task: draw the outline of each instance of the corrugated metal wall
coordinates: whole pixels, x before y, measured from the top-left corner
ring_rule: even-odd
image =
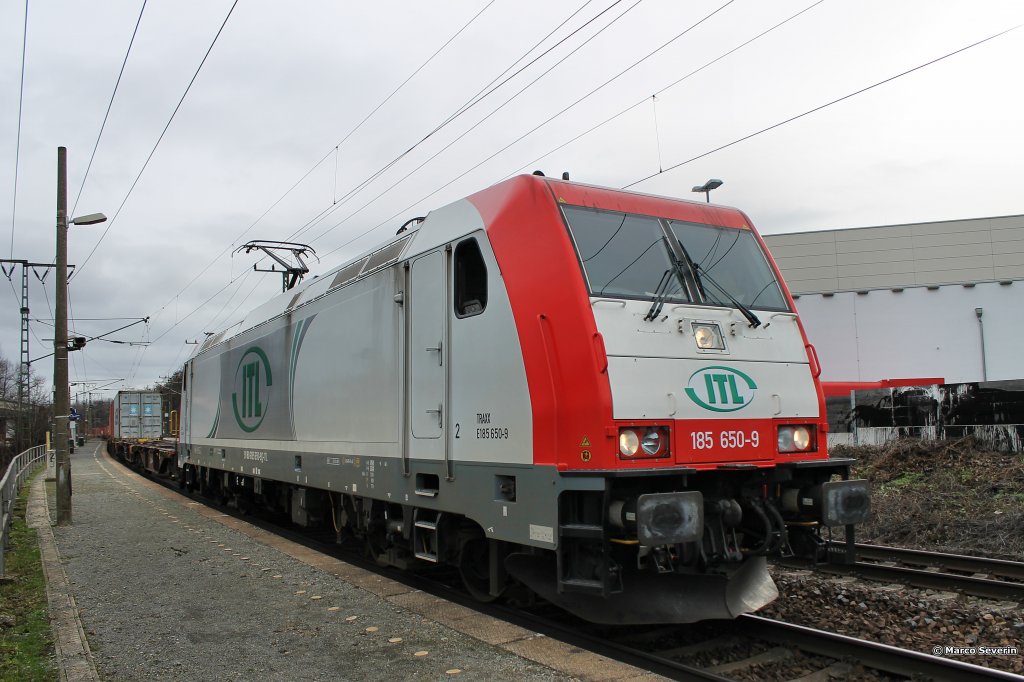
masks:
[[[764,237],[793,294],[847,291],[881,288],[904,287],[1024,279],[1024,215],[989,218],[772,235]]]

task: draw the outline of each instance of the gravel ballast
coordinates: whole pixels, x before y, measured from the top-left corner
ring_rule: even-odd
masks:
[[[201,514],[196,507],[171,501],[100,454],[101,443],[90,442],[73,456],[73,525],[53,528],[61,556],[101,678],[112,680],[379,680],[414,679],[561,680],[569,677],[404,609],[382,597],[305,564]]]
[[[782,596],[757,614],[763,616],[919,652],[951,657],[963,662],[1019,674],[1024,673],[1024,611],[1018,603],[1004,603],[953,594],[862,581],[850,577],[830,578],[806,572],[787,572],[774,575]],[[1015,647],[1019,654],[994,653],[1005,647]],[[958,653],[946,653],[945,647],[960,648]]]

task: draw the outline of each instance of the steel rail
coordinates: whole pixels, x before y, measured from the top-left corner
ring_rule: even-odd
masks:
[[[1014,579],[1024,580],[1024,563],[890,547],[857,544],[857,561],[852,564],[830,563],[813,563],[808,561],[792,559],[779,560],[777,564],[788,567],[813,570],[837,575],[854,575],[863,579],[886,582],[896,582],[919,588],[956,592],[995,600],[1024,601],[1024,582],[1013,582]],[[884,561],[1006,577],[1012,581],[904,566],[882,564],[875,561]]]
[[[935,566],[948,570],[991,575],[1014,580],[1024,581],[1024,562],[988,558],[911,549],[858,543],[856,547],[857,557],[879,561],[890,561],[908,565]]]
[[[935,680],[949,680],[959,682],[969,682],[975,680],[1003,680],[1020,682],[1024,678],[1013,673],[988,668],[928,653],[915,652],[884,644],[862,640],[852,637],[752,615],[742,615],[736,621],[751,635],[832,658],[848,658],[858,660],[868,668],[915,678],[925,676]]]
[[[1000,601],[1024,601],[1024,583],[1019,583],[911,568],[900,566],[890,566],[868,562],[859,561],[852,565],[836,564],[813,564],[809,562],[796,560],[784,560],[776,563],[791,568],[810,569],[821,572],[838,575],[851,575],[868,580],[891,583],[899,583],[918,588],[960,593]]]

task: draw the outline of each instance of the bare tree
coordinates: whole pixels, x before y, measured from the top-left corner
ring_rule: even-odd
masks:
[[[17,422],[18,401],[18,385],[21,368],[5,356],[0,355],[0,420],[3,424],[3,428],[0,432],[0,474],[4,471],[10,461],[17,454],[18,440],[15,430]],[[46,433],[50,428],[52,417],[52,397],[47,381],[30,369],[25,398],[25,420],[28,430],[21,441],[30,445],[37,445],[45,442]]]

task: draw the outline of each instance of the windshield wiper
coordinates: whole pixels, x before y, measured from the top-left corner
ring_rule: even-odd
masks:
[[[643,319],[646,321],[653,321],[661,312],[664,306],[664,302],[670,291],[670,284],[674,273],[683,289],[687,290],[686,276],[682,268],[682,264],[676,259],[666,240],[666,246],[669,257],[671,263],[671,267],[665,270],[654,293],[655,297],[651,307]]]
[[[668,291],[671,280],[672,268],[665,270],[654,292],[654,299],[650,309],[643,319],[646,321],[652,321],[660,314]]]
[[[741,303],[711,277],[709,273],[699,263],[694,263],[694,270],[702,273],[704,278],[729,299],[733,306],[741,312],[748,321],[751,328],[758,328],[763,324],[760,320],[748,307]]]

